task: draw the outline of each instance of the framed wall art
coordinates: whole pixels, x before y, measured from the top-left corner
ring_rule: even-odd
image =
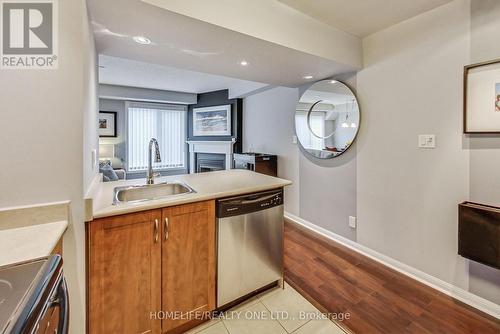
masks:
[[[231,136],[231,105],[221,105],[223,106],[218,106],[199,108],[193,108],[193,136]]]
[[[464,71],[464,133],[469,134],[491,134],[496,133],[500,134],[500,59],[492,61],[465,66]]]
[[[101,111],[100,110],[98,120],[98,127],[99,137],[117,137],[117,112]]]

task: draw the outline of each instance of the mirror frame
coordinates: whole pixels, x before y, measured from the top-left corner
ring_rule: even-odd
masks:
[[[297,128],[295,119],[296,115],[296,109],[294,115],[294,121],[295,135],[302,151],[306,151],[308,155],[320,160],[329,160],[337,158],[341,156],[348,151],[355,142],[358,136],[362,121],[362,116],[361,109],[358,98],[354,91],[351,88],[351,87],[344,82],[336,79],[323,79],[310,84],[303,92],[299,97],[297,104],[299,103],[303,95],[314,85],[320,82],[326,81],[330,81],[334,80],[339,83],[345,86],[349,91],[355,99],[358,107],[358,125],[354,137],[351,142],[351,143],[344,151],[340,152],[329,152],[332,156],[325,157],[321,157],[318,155],[313,153],[308,149],[303,146],[301,142],[297,132]],[[312,106],[308,113],[308,117],[315,105],[322,101],[316,101]],[[309,117],[307,124],[309,130],[314,136],[315,134],[310,130]],[[335,155],[333,153],[339,153]]]

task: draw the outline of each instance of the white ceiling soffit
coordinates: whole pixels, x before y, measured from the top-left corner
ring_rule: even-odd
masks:
[[[311,17],[327,24],[331,26],[339,28],[354,35],[361,37],[365,37],[371,34],[425,12],[445,4],[453,0],[317,0],[313,1],[307,0],[277,0]]]
[[[184,15],[280,45],[293,49],[359,68],[362,66],[362,51],[360,39],[339,29],[323,23],[291,8],[275,0],[212,0],[208,1],[192,0],[141,0],[147,3]]]
[[[150,5],[138,0],[88,0],[97,49],[99,54],[129,59],[154,64],[219,75],[278,86],[297,87],[314,79],[303,79],[304,76],[311,75],[316,79],[326,78],[337,74],[355,71],[354,67],[331,60],[295,50],[198,20]],[[132,40],[132,36],[145,36],[152,40],[151,45],[139,45]],[[241,59],[249,62],[248,66],[239,65]],[[198,4],[206,4],[204,0]],[[284,9],[289,7],[281,5]]]
[[[99,83],[104,84],[146,88],[181,92],[198,93],[229,89],[229,97],[234,98],[244,96],[252,92],[268,86],[267,84],[192,71],[127,59],[103,55],[99,55]]]

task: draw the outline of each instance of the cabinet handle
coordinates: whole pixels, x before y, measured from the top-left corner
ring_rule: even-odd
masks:
[[[169,231],[168,230],[169,226],[169,222],[168,218],[165,218],[165,224],[164,228],[165,232],[164,235],[164,239],[167,240],[169,235]]]
[[[156,244],[158,241],[159,235],[158,230],[159,226],[159,222],[158,219],[155,219],[155,223],[154,236],[154,240]]]

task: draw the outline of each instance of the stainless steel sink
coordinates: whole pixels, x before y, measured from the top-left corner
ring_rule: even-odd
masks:
[[[127,186],[119,187],[114,188],[113,203],[114,205],[122,203],[140,202],[145,201],[160,199],[191,193],[195,193],[196,191],[183,182],[166,182],[163,183],[148,185]]]

